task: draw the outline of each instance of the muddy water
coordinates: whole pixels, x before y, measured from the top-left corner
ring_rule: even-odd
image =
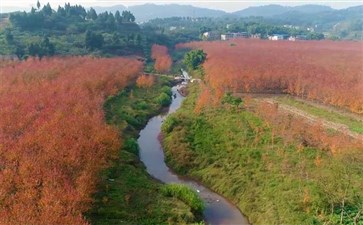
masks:
[[[224,198],[198,183],[184,177],[180,177],[170,170],[166,165],[164,161],[164,155],[162,147],[158,137],[161,131],[161,125],[166,116],[178,109],[180,106],[183,98],[177,91],[177,87],[173,87],[172,91],[176,96],[173,100],[167,112],[151,118],[145,128],[140,132],[140,136],[138,142],[140,149],[140,159],[145,165],[149,174],[155,178],[165,183],[178,183],[185,184],[196,190],[204,201],[206,205],[206,208],[204,212],[204,216],[206,224],[221,225],[245,225],[249,224],[247,219],[242,214],[239,209]]]

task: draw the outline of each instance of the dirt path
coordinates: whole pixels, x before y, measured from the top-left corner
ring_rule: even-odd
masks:
[[[305,111],[299,109],[289,105],[281,103],[276,100],[272,98],[257,98],[261,101],[263,101],[274,105],[278,104],[278,110],[281,110],[302,117],[308,121],[312,123],[321,123],[325,128],[332,129],[338,132],[344,133],[344,134],[356,139],[363,141],[363,135],[360,134],[349,130],[348,126],[343,124],[332,122],[327,120],[310,114]],[[320,107],[320,104],[315,106]],[[342,112],[337,112],[340,113]]]
[[[323,109],[330,112],[334,112],[341,115],[352,118],[352,119],[363,122],[363,115],[359,115],[355,113],[353,113],[345,109],[343,109],[330,105],[323,104],[312,100],[305,99],[287,94],[285,93],[280,93],[276,92],[278,93],[235,93],[234,96],[239,97],[244,97],[249,96],[253,98],[257,98],[259,99],[263,98],[270,99],[274,99],[284,97],[288,97],[292,98],[296,101],[297,101],[319,108]]]
[[[363,122],[363,115],[359,115],[355,113],[350,112],[347,110],[339,108],[334,106],[318,103],[317,102],[312,100],[304,99],[298,97],[290,96],[291,97],[295,100],[315,107],[323,109],[330,112],[334,112],[338,114],[340,114],[344,116],[349,117],[355,120]]]

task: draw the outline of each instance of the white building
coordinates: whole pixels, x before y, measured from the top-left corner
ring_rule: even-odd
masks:
[[[285,36],[280,34],[274,34],[267,37],[269,38],[267,39],[276,41],[279,40],[284,40],[285,38]]]
[[[207,32],[204,32],[202,35],[202,39],[205,40],[215,40],[219,39],[219,37],[220,33],[215,32],[211,31]]]
[[[287,39],[290,41],[302,40],[306,40],[307,39],[306,35],[298,35],[294,36],[291,36]]]
[[[231,33],[221,34],[221,40],[226,40],[240,38],[248,38],[248,33],[246,32],[238,32],[236,33]]]

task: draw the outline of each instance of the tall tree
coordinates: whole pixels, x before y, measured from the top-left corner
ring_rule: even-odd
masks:
[[[122,17],[124,22],[134,22],[135,20],[135,18],[133,14],[129,11],[123,11],[122,13]]]
[[[48,5],[44,5],[42,9],[42,13],[47,16],[50,16],[52,13],[52,9],[49,3],[46,4]]]
[[[93,50],[97,48],[101,48],[102,47],[104,42],[104,38],[103,38],[102,34],[95,33],[91,31],[88,30],[86,33],[85,38],[85,44],[88,49]]]
[[[122,18],[119,11],[117,10],[115,14],[115,19],[118,24],[122,23]]]
[[[95,10],[91,7],[89,11],[87,13],[87,19],[94,20],[98,19],[97,18],[97,14]]]

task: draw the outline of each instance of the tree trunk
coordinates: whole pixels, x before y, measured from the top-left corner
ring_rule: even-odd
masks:
[[[343,198],[341,207],[341,211],[340,224],[343,224],[344,210],[345,202],[345,198]]]
[[[354,225],[358,225],[360,218],[360,217],[362,210],[360,209],[354,218],[354,222],[353,220],[354,224]]]

